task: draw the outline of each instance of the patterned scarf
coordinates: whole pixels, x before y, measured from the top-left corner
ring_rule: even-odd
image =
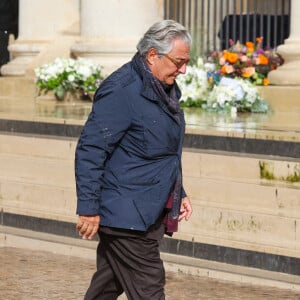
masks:
[[[180,123],[179,113],[180,111],[180,107],[179,100],[177,92],[179,90],[176,83],[170,86],[164,84],[157,79],[152,73],[144,58],[137,53],[134,57],[133,60],[134,65],[136,66],[139,74],[148,87],[152,89],[154,93],[166,106],[171,113],[172,113],[178,124]]]

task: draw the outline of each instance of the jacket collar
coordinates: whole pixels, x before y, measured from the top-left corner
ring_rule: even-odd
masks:
[[[132,64],[133,68],[142,81],[142,86],[141,95],[147,99],[151,101],[156,102],[163,110],[166,113],[176,121],[177,121],[173,114],[170,111],[166,105],[160,98],[158,95],[153,89],[147,77],[148,76],[143,73],[146,71],[141,71],[141,68],[138,66],[137,61],[137,57],[135,57],[139,54],[137,54],[133,57],[132,62]],[[174,84],[175,86],[175,91],[178,98],[179,100],[181,96],[181,92],[176,82],[176,80]],[[179,114],[183,114],[181,109]]]

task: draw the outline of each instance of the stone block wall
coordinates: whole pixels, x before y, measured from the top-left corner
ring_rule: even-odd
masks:
[[[0,197],[1,209],[8,213],[68,222],[76,222],[77,219],[75,214],[76,206],[75,181],[74,178],[74,155],[76,140],[60,139],[23,135],[19,136],[7,134],[0,135]]]
[[[180,233],[175,236],[181,239],[210,244],[291,256],[300,257],[300,163],[298,159],[283,158],[260,155],[247,155],[236,153],[227,153],[208,151],[196,151],[185,149],[183,156],[184,176],[184,182],[185,188],[193,203],[194,212],[190,222],[181,222]]]
[[[171,238],[166,237],[162,242],[161,247],[162,252],[234,265],[246,266],[294,275],[300,275],[300,215],[299,211],[300,203],[299,160],[297,156],[300,143],[294,143],[294,157],[280,156],[280,151],[284,151],[291,142],[277,141],[275,145],[262,140],[258,141],[226,137],[227,145],[224,144],[224,137],[187,134],[183,157],[184,186],[192,201],[194,211],[190,222],[181,221],[179,232]],[[74,170],[74,153],[81,126],[74,125],[13,121],[0,124],[0,197],[1,225],[26,229],[69,237],[78,237],[75,229],[76,217],[76,200]],[[263,142],[265,147],[251,147]],[[270,155],[271,151],[277,155]]]

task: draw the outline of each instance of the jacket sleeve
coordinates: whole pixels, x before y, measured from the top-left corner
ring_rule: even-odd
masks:
[[[82,215],[91,215],[100,214],[99,210],[101,198],[102,179],[106,161],[108,157],[112,152],[130,125],[131,122],[130,111],[125,93],[120,90],[118,91],[102,94],[98,91],[90,114],[81,134],[76,148],[75,157],[75,173],[77,197],[77,214]]]
[[[181,199],[186,197],[187,195],[183,187],[181,189]]]

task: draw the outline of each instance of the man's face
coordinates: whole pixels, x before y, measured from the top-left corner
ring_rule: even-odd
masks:
[[[186,71],[186,67],[190,59],[190,48],[185,42],[180,39],[175,39],[173,43],[173,48],[170,52],[166,54],[161,56],[155,49],[150,49],[147,56],[147,61],[150,69],[155,77],[163,83],[168,85],[172,85],[179,74],[184,74]]]

